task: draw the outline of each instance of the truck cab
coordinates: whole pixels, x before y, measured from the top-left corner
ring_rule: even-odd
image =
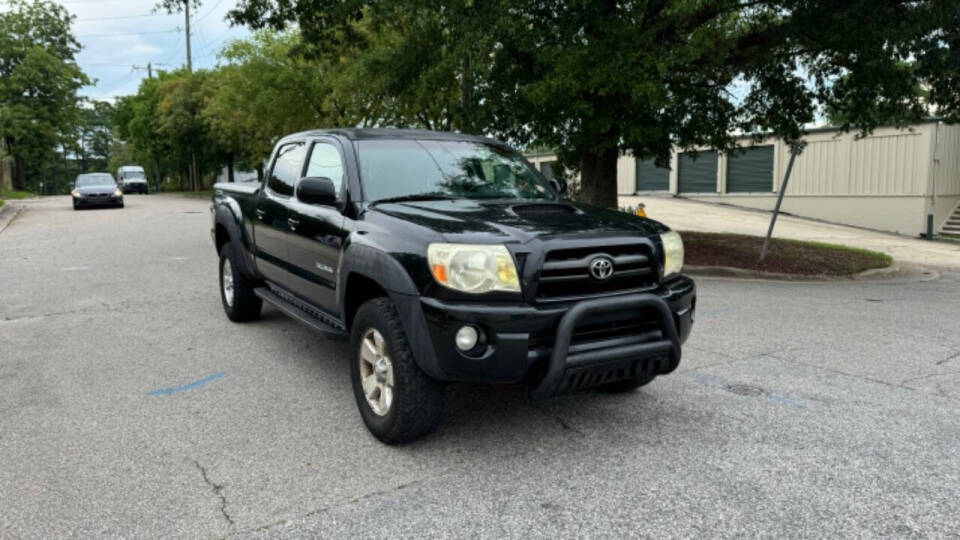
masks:
[[[488,138],[420,130],[338,129],[297,133],[278,141],[260,183],[219,183],[214,186],[211,232],[220,261],[221,300],[227,316],[238,323],[257,319],[264,301],[331,338],[349,341],[352,384],[360,413],[371,432],[385,443],[405,442],[426,434],[441,420],[445,382],[523,383],[534,400],[592,387],[615,392],[631,391],[676,368],[694,319],[696,296],[695,282],[681,273],[683,249],[679,235],[657,221],[565,200],[561,180],[547,180],[510,146]]]

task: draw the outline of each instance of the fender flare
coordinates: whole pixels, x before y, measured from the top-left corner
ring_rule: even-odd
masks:
[[[417,365],[429,376],[437,380],[443,380],[445,376],[439,365],[420,302],[420,294],[405,268],[394,258],[382,251],[369,245],[350,244],[345,252],[341,262],[339,290],[339,306],[346,306],[347,282],[350,276],[355,274],[368,278],[383,287],[399,313],[403,329]],[[346,322],[345,312],[341,312],[341,319]]]
[[[345,305],[346,283],[350,274],[358,274],[373,280],[390,293],[396,293],[419,296],[419,292],[405,269],[398,261],[381,250],[369,245],[350,243],[347,247],[341,259],[339,295],[340,306]]]
[[[214,224],[224,227],[229,237],[229,241],[237,241],[242,249],[242,259],[243,267],[241,271],[249,277],[258,277],[252,255],[254,246],[242,224],[242,212],[237,202],[231,199],[226,200],[218,202],[215,207]]]

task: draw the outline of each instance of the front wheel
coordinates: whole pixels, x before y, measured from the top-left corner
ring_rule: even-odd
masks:
[[[228,242],[222,248],[220,254],[219,275],[221,298],[224,310],[229,319],[234,322],[242,322],[254,320],[260,316],[263,300],[254,293],[256,282],[243,274],[238,266],[240,259],[237,248],[233,242]]]
[[[388,298],[378,298],[367,301],[359,308],[353,322],[350,341],[351,380],[357,404],[366,426],[377,439],[390,445],[411,441],[425,435],[434,429],[442,418],[444,391],[444,385],[426,375],[417,365],[406,337],[396,308]]]

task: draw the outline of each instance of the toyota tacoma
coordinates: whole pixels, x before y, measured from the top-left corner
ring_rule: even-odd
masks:
[[[372,129],[336,129],[296,133],[278,141],[260,182],[215,184],[212,208],[212,235],[219,257],[220,295],[227,318],[238,323],[259,317],[263,301],[325,335],[348,341],[352,386],[363,421],[375,437],[388,444],[409,441],[430,432],[441,420],[445,382],[522,383],[532,400],[591,387],[617,392],[630,391],[676,369],[694,318],[696,293],[694,281],[682,274],[683,246],[679,235],[657,221],[565,200],[565,181],[544,179],[523,157],[503,143],[482,137],[418,130]]]

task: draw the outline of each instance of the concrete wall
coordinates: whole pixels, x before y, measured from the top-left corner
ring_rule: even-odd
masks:
[[[782,207],[782,211],[798,216],[818,219],[835,223],[857,226],[915,236],[925,231],[925,198],[918,196],[895,196],[873,197],[839,196],[785,196]],[[771,211],[775,206],[776,194],[735,196],[731,195],[709,195],[690,197],[692,199],[706,202],[721,203],[744,207]]]

